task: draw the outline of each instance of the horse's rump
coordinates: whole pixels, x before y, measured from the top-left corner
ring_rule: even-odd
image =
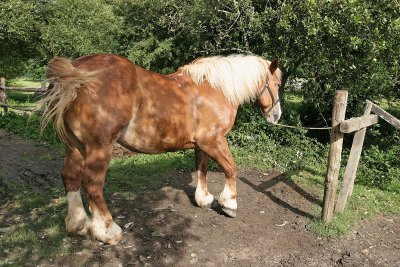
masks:
[[[72,102],[76,99],[80,87],[84,85],[90,87],[95,78],[101,71],[101,70],[92,71],[82,70],[78,67],[74,66],[72,61],[66,58],[56,57],[49,64],[46,73],[47,78],[50,80],[51,84],[49,87],[49,91],[45,98],[41,100],[42,103],[48,106],[41,122],[41,129],[43,130],[52,119],[54,119],[55,128],[60,138],[66,143],[68,143],[68,137],[66,131],[63,115],[70,106]]]

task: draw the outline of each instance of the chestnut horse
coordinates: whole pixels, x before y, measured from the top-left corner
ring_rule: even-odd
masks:
[[[135,65],[127,59],[116,55],[90,55],[73,60],[62,58],[55,58],[48,65],[47,76],[51,83],[47,95],[42,101],[48,106],[42,119],[42,130],[51,119],[61,140],[68,146],[61,174],[67,196],[67,215],[65,220],[67,232],[91,237],[109,244],[116,244],[122,237],[122,229],[114,222],[103,196],[103,188],[107,169],[115,141],[132,151],[151,154],[184,149],[195,149],[195,161],[198,178],[195,200],[199,207],[209,207],[215,197],[207,191],[206,177],[209,156],[223,168],[226,179],[225,185],[218,198],[218,202],[228,216],[235,217],[237,206],[236,178],[237,174],[235,163],[227,143],[226,136],[233,127],[238,106],[245,101],[257,101],[263,114],[269,122],[276,123],[281,115],[278,92],[281,79],[277,61],[268,61],[256,56],[233,55],[225,57],[214,57],[202,58],[180,68],[174,74],[164,75],[152,72]],[[90,215],[89,218],[82,204],[80,190],[82,186],[88,198]]]

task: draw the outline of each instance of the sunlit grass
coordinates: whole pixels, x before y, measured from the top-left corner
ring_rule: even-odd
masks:
[[[21,77],[14,79],[10,81],[10,85],[8,86],[24,87],[39,88],[41,85],[41,81],[31,79],[31,78],[24,77]]]
[[[348,202],[344,211],[342,214],[334,213],[333,221],[329,224],[324,223],[320,218],[322,209],[319,205],[315,205],[312,212],[316,219],[311,221],[311,229],[315,232],[324,236],[335,237],[348,234],[353,228],[357,221],[370,218],[377,214],[383,214],[400,213],[400,194],[392,193],[376,188],[372,188],[356,184],[354,188],[352,196],[348,198]],[[323,165],[317,165],[299,172],[290,174],[290,179],[303,187],[313,191],[322,202],[323,198],[325,173],[326,169],[321,166]],[[337,189],[340,190],[340,182]]]

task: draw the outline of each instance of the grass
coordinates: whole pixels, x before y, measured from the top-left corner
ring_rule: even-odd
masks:
[[[338,237],[348,234],[353,228],[357,221],[373,217],[377,214],[383,214],[400,213],[400,194],[358,184],[356,184],[352,195],[349,199],[345,209],[342,214],[335,213],[331,224],[324,223],[320,218],[322,207],[315,205],[313,212],[317,219],[311,221],[311,229],[316,233],[323,236],[332,237]],[[326,168],[320,163],[319,165],[305,166],[301,171],[295,172],[289,172],[289,178],[294,182],[303,188],[307,188],[314,192],[322,202],[324,190],[324,180]],[[343,170],[342,168],[340,177],[343,177]],[[340,189],[340,183],[337,188]],[[355,178],[360,180],[360,177]]]
[[[0,189],[6,190],[6,192],[0,191],[1,194],[5,196],[3,200],[7,203],[6,207],[2,206],[2,221],[0,228],[6,226],[10,228],[0,235],[0,266],[19,266],[24,265],[31,261],[33,256],[39,259],[65,255],[65,247],[62,246],[63,240],[66,236],[63,223],[66,206],[64,195],[56,186],[40,192],[33,192],[31,187],[22,181],[6,181],[0,176]]]
[[[165,154],[151,155],[139,154],[132,157],[120,158],[112,159],[106,175],[105,194],[117,192],[124,198],[128,199],[141,192],[160,188],[174,181],[176,171],[192,171],[194,164],[194,155],[193,151],[180,151],[182,152],[164,153]],[[162,179],[159,177],[165,177]]]
[[[39,87],[41,86],[41,82],[40,81],[25,77],[21,77],[10,81],[10,86],[21,87],[31,87],[36,88],[34,87]]]

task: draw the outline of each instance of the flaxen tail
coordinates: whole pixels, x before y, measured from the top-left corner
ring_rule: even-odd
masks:
[[[40,106],[45,106],[46,108],[41,120],[41,130],[42,132],[52,119],[54,122],[55,130],[62,141],[68,144],[68,137],[63,116],[76,98],[80,88],[84,85],[90,84],[99,71],[88,71],[82,70],[77,67],[73,66],[71,59],[56,57],[48,64],[46,75],[51,84],[48,93],[41,101]]]

